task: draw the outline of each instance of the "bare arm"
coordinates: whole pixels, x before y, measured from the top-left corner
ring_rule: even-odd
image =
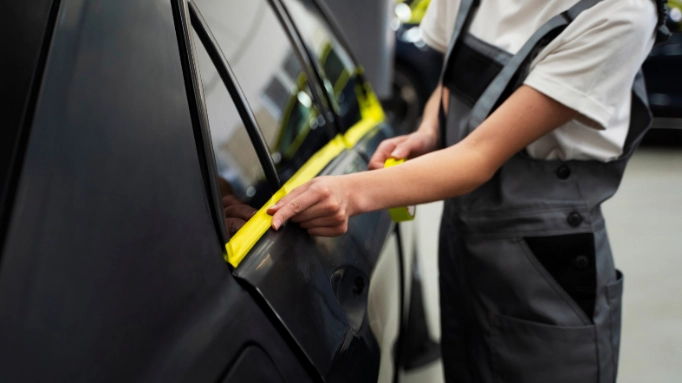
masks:
[[[425,106],[421,123],[418,130],[423,133],[438,137],[439,125],[439,121],[438,117],[439,113],[439,105],[441,98],[441,94],[444,89],[440,83],[429,98]],[[448,98],[447,88],[445,88],[446,94],[443,94],[445,100],[449,99]]]
[[[463,141],[451,147],[424,155],[396,167],[335,177],[319,177],[293,191],[269,210],[273,217],[272,227],[278,229],[287,218],[299,223],[313,235],[338,235],[346,231],[348,217],[362,213],[385,208],[430,202],[458,196],[472,191],[490,179],[494,174],[509,158],[535,140],[576,117],[577,112],[527,86],[522,86],[509,97],[503,104]]]

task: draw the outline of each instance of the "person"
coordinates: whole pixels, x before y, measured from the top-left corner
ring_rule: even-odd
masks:
[[[383,141],[369,162],[370,172],[315,179],[291,192],[268,210],[275,231],[287,220],[296,222],[312,235],[333,236],[344,233],[350,216],[380,209],[444,200],[439,252],[443,366],[447,382],[613,382],[616,378],[620,333],[622,274],[615,269],[600,205],[615,193],[627,162],[651,121],[639,68],[653,45],[659,24],[656,5],[650,0],[432,0],[420,27],[425,43],[446,54],[439,86],[428,101],[421,124],[416,132]],[[383,169],[384,161],[390,157],[411,159],[402,165]]]

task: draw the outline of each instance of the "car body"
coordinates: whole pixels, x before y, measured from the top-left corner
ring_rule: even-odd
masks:
[[[393,134],[368,83],[322,5],[313,0],[163,0],[106,2],[95,0],[32,0],[4,3],[0,23],[14,31],[2,43],[6,54],[0,62],[5,125],[1,137],[0,254],[0,382],[88,382],[153,381],[223,382],[390,381],[403,353],[399,329],[410,327],[401,314],[414,311],[410,298],[413,239],[410,223],[396,225],[384,210],[351,218],[347,233],[337,238],[314,238],[294,223],[274,232],[264,209],[298,185],[318,175],[332,175],[363,171],[379,142]],[[243,225],[229,226],[233,206],[255,212]]]

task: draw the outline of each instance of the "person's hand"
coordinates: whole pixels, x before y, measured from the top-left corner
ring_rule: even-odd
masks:
[[[247,204],[243,203],[233,196],[231,195],[227,195],[222,198],[224,213],[225,226],[230,236],[234,234],[255,214],[257,210]]]
[[[315,178],[307,183],[296,188],[267,210],[267,213],[273,215],[272,222],[272,228],[277,231],[285,221],[289,220],[299,223],[310,235],[319,236],[337,236],[346,232],[349,218],[353,212],[350,194],[345,188],[342,180],[343,176],[329,176]]]
[[[435,150],[438,144],[438,137],[434,134],[426,133],[419,130],[407,135],[400,136],[385,140],[380,144],[371,158],[368,166],[370,170],[383,168],[386,160],[390,158],[401,159],[414,158]]]

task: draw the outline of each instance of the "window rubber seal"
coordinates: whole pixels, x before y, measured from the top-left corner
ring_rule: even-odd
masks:
[[[309,81],[315,81],[317,86],[310,86],[311,91],[316,102],[321,108],[326,120],[333,124],[337,134],[342,134],[343,132],[341,128],[338,114],[333,110],[331,101],[327,92],[318,90],[324,89],[322,78],[316,65],[312,55],[305,44],[288,11],[284,5],[280,0],[267,0],[279,20],[287,35],[294,49],[295,53],[303,65],[303,69],[308,77]],[[324,94],[324,97],[319,94]]]
[[[228,239],[223,217],[222,199],[220,193],[216,163],[213,151],[206,110],[204,97],[196,64],[191,36],[189,31],[187,2],[183,0],[171,0],[172,9],[185,85],[199,162],[205,189],[208,199],[208,203],[215,229],[218,233],[219,244],[222,250]]]

